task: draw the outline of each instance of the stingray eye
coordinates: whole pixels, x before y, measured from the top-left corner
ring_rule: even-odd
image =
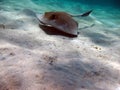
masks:
[[[49,18],[52,20],[56,19],[56,15],[54,14]]]

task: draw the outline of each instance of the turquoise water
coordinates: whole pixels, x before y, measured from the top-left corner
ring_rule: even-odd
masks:
[[[47,11],[63,11],[73,14],[80,14],[88,10],[89,10],[93,9],[93,13],[92,13],[90,18],[87,18],[88,23],[90,22],[88,21],[92,22],[90,20],[100,23],[101,23],[109,27],[118,28],[120,27],[119,22],[120,24],[120,12],[119,1],[117,0],[105,0],[107,1],[101,0],[96,1],[94,0],[19,0],[21,1],[17,0],[0,0],[0,11],[3,12],[1,11],[17,12],[25,9],[29,9],[32,10],[37,13],[43,13]],[[78,22],[82,20],[77,19]]]
[[[94,10],[91,16],[95,19],[101,22],[102,23],[103,23],[112,27],[119,27],[120,20],[119,20],[120,18],[120,14],[119,1],[115,0],[106,0],[106,2],[103,0],[94,1],[96,0],[19,0],[21,1],[17,0],[0,0],[0,11],[19,11],[25,9],[29,9],[33,10],[37,13],[43,13],[47,11],[63,11],[73,14],[79,14],[85,12],[85,11],[93,9]]]

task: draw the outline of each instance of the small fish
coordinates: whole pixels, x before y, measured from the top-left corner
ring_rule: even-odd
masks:
[[[93,10],[91,10],[84,13],[79,15],[70,15],[73,17],[85,17],[90,15]]]

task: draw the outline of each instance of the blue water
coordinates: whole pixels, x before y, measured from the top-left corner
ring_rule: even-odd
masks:
[[[80,14],[88,10],[93,10],[93,13],[91,14],[91,18],[87,19],[89,20],[93,19],[105,25],[110,27],[114,27],[118,28],[120,27],[119,22],[120,24],[120,8],[119,4],[120,4],[119,0],[19,0],[21,1],[17,0],[0,0],[0,11],[18,11],[16,12],[26,9],[30,9],[37,13],[43,13],[47,11],[63,11],[73,14]]]

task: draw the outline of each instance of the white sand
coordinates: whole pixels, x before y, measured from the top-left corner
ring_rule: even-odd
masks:
[[[118,28],[108,28],[101,24],[97,23],[92,27],[83,29],[80,31],[80,35],[76,38],[70,38],[62,36],[51,35],[47,35],[45,32],[40,29],[38,25],[39,23],[36,18],[32,16],[28,16],[24,13],[17,13],[5,12],[0,14],[0,24],[6,25],[4,30],[1,25],[0,30],[0,90],[120,90],[120,32]]]

